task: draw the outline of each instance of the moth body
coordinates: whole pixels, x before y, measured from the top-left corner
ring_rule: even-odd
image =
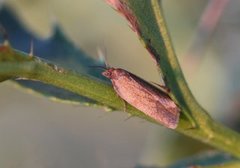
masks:
[[[175,129],[178,123],[180,110],[174,102],[167,94],[156,87],[150,84],[144,80],[129,72],[125,70],[118,68],[109,68],[101,74],[110,79],[117,94],[124,100],[136,108],[157,121],[163,125],[169,128]]]

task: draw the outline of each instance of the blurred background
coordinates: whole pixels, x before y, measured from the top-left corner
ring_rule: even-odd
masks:
[[[51,101],[47,98],[32,94],[21,89],[11,82],[5,82],[0,84],[0,105],[1,109],[0,118],[0,167],[15,168],[15,167],[36,168],[94,167],[105,168],[129,168],[138,165],[166,165],[208,148],[204,145],[177,134],[160,126],[135,118],[127,120],[128,116],[122,112],[106,112],[100,108],[86,107],[78,105],[70,105]],[[240,19],[239,0],[221,0],[222,6],[215,5],[214,13],[219,12],[219,17],[215,26],[210,24],[214,29],[205,29],[209,24],[204,25],[200,30],[199,22],[210,5],[211,0],[181,0],[181,3],[177,0],[162,0],[164,12],[176,52],[191,90],[199,102],[214,118],[236,129],[239,120],[240,98],[240,80],[239,76],[240,68],[240,60],[239,56],[240,50]],[[102,0],[89,0],[85,1],[73,0],[7,0],[1,1],[0,6],[6,5],[15,11],[19,18],[26,28],[40,38],[51,37],[53,22],[59,24],[67,37],[77,46],[93,57],[97,57],[97,48],[104,46],[107,50],[107,59],[111,66],[123,68],[149,81],[162,82],[153,61],[136,36],[131,30],[124,19],[112,9]],[[212,23],[210,18],[202,23]]]

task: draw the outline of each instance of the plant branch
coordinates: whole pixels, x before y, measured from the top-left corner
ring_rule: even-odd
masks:
[[[171,90],[170,96],[174,99],[181,109],[183,114],[181,118],[187,117],[189,125],[192,125],[192,129],[184,128],[180,126],[176,129],[180,132],[184,134],[194,138],[211,145],[219,149],[223,150],[232,154],[240,158],[240,135],[237,133],[225,127],[213,120],[208,114],[198,103],[192,94],[187,84],[181,69],[174,50],[172,44],[165,22],[162,9],[160,0],[137,0],[122,0],[129,8],[136,19],[138,24],[136,29],[141,41],[145,44],[145,46],[155,59],[156,62],[159,68],[162,72],[163,78],[167,87]]]

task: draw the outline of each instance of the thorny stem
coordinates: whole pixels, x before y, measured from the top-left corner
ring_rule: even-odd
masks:
[[[0,46],[0,79],[4,80],[17,78],[18,79],[26,79],[35,81],[39,81],[43,83],[52,85],[57,87],[62,88],[80,95],[87,97],[96,101],[105,106],[115,109],[124,111],[124,107],[122,101],[116,94],[111,85],[107,83],[97,79],[84,74],[78,73],[58,67],[52,64],[48,63],[33,56],[14,50],[7,46]],[[138,116],[148,120],[154,123],[154,120],[150,118],[145,116],[143,113],[128,105],[127,110],[131,115]]]

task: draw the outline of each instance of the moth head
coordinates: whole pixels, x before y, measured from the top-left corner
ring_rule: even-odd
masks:
[[[114,76],[115,72],[114,74],[115,68],[109,68],[103,72],[102,75],[110,79],[114,78],[115,74]]]
[[[122,76],[126,75],[127,72],[125,70],[118,68],[109,68],[103,72],[102,75],[110,79],[117,79]]]

